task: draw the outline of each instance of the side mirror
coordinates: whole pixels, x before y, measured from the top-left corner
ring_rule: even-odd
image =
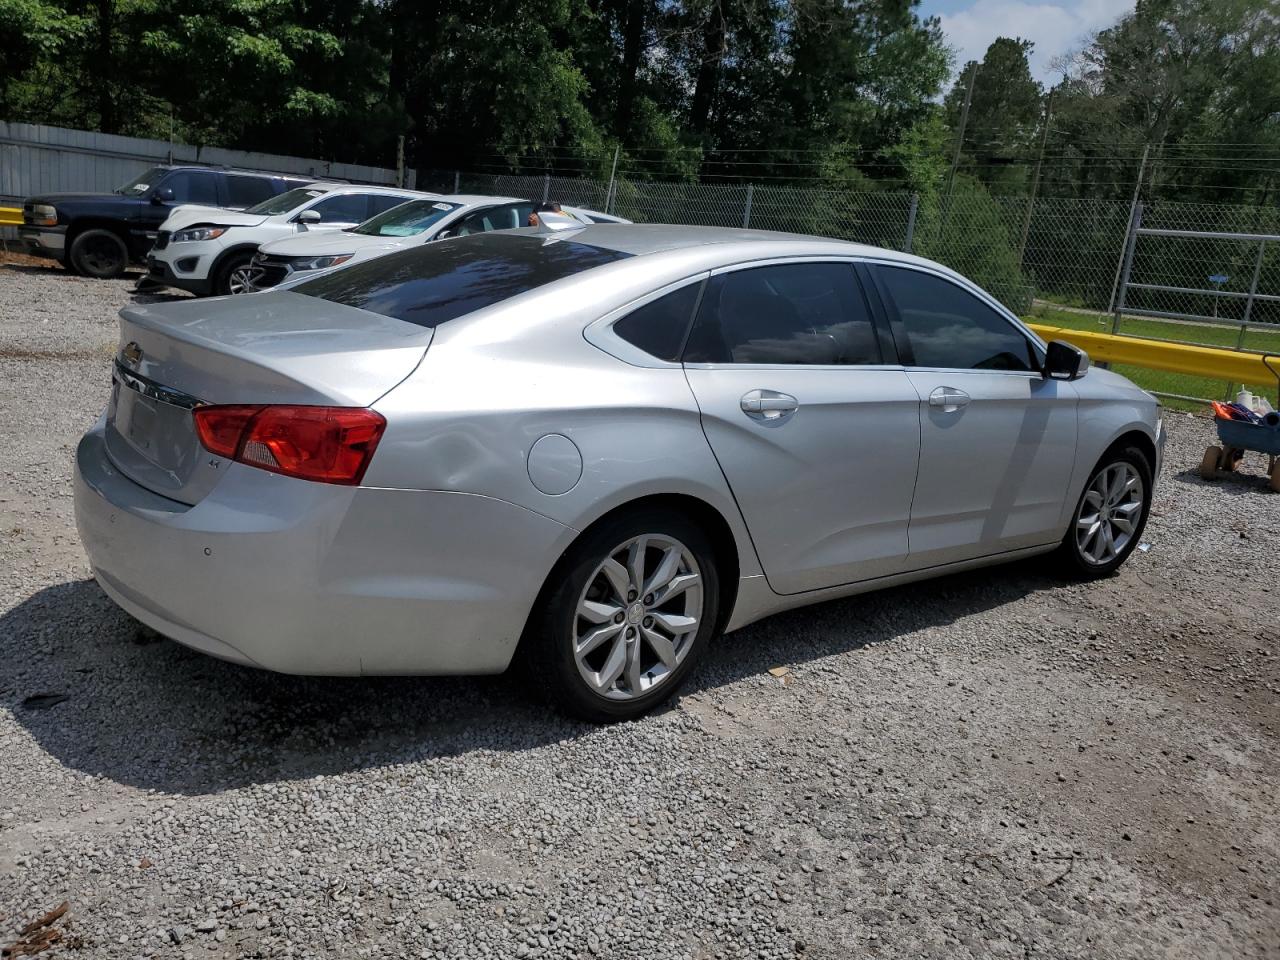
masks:
[[[321,214],[317,211],[313,209],[309,209],[301,212],[296,218],[297,222],[304,224],[316,224],[321,222]]]
[[[173,202],[175,195],[173,189],[168,187],[160,187],[154,193],[152,197],[152,202],[156,203]]]
[[[432,239],[437,240],[446,239],[455,236],[453,230],[449,229],[444,229]]]
[[[1086,352],[1065,341],[1055,340],[1048,343],[1043,373],[1046,378],[1070,381],[1077,380],[1084,376],[1089,367],[1089,358]]]

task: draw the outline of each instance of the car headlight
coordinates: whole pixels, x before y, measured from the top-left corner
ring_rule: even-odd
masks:
[[[349,254],[321,256],[306,258],[294,258],[289,261],[294,270],[303,271],[326,269],[349,261],[354,256],[353,252]]]
[[[54,206],[46,204],[35,204],[32,208],[32,222],[37,225],[53,226],[57,224],[57,212]]]
[[[171,243],[206,241],[218,238],[225,233],[228,228],[223,226],[205,225],[177,231],[170,236]]]

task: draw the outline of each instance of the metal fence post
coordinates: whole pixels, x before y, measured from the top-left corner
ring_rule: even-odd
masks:
[[[545,173],[544,176],[542,202],[547,202],[549,198],[550,182],[550,177],[549,173]]]
[[[456,194],[460,193],[460,170],[455,170],[454,184],[453,188],[453,192],[456,196]]]
[[[743,229],[748,229],[750,226],[751,213],[754,189],[752,184],[747,184],[743,218]]]
[[[907,218],[903,251],[907,253],[912,253],[913,242],[919,203],[919,194],[914,192],[911,196]]]
[[[1125,303],[1127,287],[1129,283],[1139,230],[1140,230],[1144,206],[1142,202],[1137,202],[1134,206],[1134,210],[1129,233],[1127,238],[1122,266],[1115,296],[1115,307],[1111,333],[1118,333]]]

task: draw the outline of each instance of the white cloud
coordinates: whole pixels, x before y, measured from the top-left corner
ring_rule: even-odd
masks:
[[[970,60],[981,60],[989,44],[998,36],[1016,37],[1034,42],[1031,64],[1032,74],[1042,82],[1053,83],[1059,76],[1049,65],[1054,58],[1079,46],[1088,35],[1111,24],[1134,8],[1134,0],[1066,0],[1056,3],[1038,3],[1025,0],[977,0],[967,10],[939,15],[941,24],[950,45],[955,48],[957,70]]]

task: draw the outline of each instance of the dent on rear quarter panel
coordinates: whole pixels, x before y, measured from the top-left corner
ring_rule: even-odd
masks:
[[[652,494],[684,494],[707,502],[725,518],[735,536],[742,576],[760,572],[742,518],[702,433],[697,407],[681,368],[639,368],[604,353],[582,339],[581,326],[571,321],[558,328],[551,324],[518,342],[450,343],[446,323],[417,370],[374,406],[389,422],[364,481],[367,486],[405,487],[475,493],[514,503],[580,531],[617,506]],[[582,476],[572,490],[558,495],[545,495],[532,484],[527,467],[528,452],[539,439],[552,433],[569,437],[583,456]]]

